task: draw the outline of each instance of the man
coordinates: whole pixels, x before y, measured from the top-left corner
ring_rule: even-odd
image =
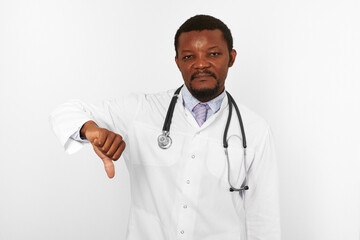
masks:
[[[175,37],[176,63],[182,75],[184,84],[174,107],[170,132],[172,143],[168,149],[160,149],[157,139],[161,133],[166,113],[174,91],[148,95],[133,95],[120,99],[105,102],[102,107],[91,106],[79,101],[71,101],[61,106],[52,113],[51,120],[54,130],[61,142],[69,153],[77,151],[86,142],[90,142],[98,156],[103,160],[106,172],[110,179],[115,175],[113,162],[123,155],[128,167],[132,189],[131,194],[132,204],[127,236],[128,240],[152,239],[157,240],[187,239],[202,240],[224,240],[247,239],[280,240],[279,214],[277,190],[277,170],[269,127],[263,120],[243,106],[239,106],[245,128],[247,144],[245,163],[242,145],[243,139],[236,114],[232,114],[228,137],[230,161],[230,173],[222,142],[229,111],[229,99],[224,89],[224,85],[228,70],[234,63],[237,52],[233,49],[231,32],[223,22],[210,16],[198,15],[187,20],[178,30]],[[238,188],[247,184],[250,189],[230,193],[228,177],[233,187]]]

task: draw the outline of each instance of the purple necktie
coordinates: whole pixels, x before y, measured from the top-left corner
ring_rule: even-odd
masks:
[[[202,125],[206,120],[207,112],[210,108],[208,104],[203,104],[199,103],[194,107],[192,111],[193,111],[195,115],[195,119],[199,126],[203,126]]]

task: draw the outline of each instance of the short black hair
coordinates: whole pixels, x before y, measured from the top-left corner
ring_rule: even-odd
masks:
[[[230,53],[233,48],[233,40],[231,32],[229,28],[220,20],[214,17],[207,15],[197,15],[190,18],[183,23],[177,31],[175,35],[174,44],[175,46],[176,56],[178,56],[178,50],[177,52],[178,44],[178,40],[181,33],[186,32],[194,31],[211,30],[219,29],[222,33],[224,38],[227,43],[228,48],[229,52]]]

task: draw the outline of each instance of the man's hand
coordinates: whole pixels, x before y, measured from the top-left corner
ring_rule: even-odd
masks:
[[[120,158],[122,153],[125,148],[125,143],[120,135],[103,128],[98,127],[95,122],[91,121],[87,121],[83,126],[80,131],[81,136],[89,140],[93,147],[95,152],[102,160],[104,164],[105,170],[109,178],[113,178],[115,174],[115,171],[113,162]]]

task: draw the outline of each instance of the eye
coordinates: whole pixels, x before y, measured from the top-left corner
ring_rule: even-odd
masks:
[[[183,58],[181,59],[186,60],[193,58],[193,55],[185,55],[187,56],[183,56]]]
[[[211,52],[209,55],[212,57],[218,56],[222,54],[219,52]]]

